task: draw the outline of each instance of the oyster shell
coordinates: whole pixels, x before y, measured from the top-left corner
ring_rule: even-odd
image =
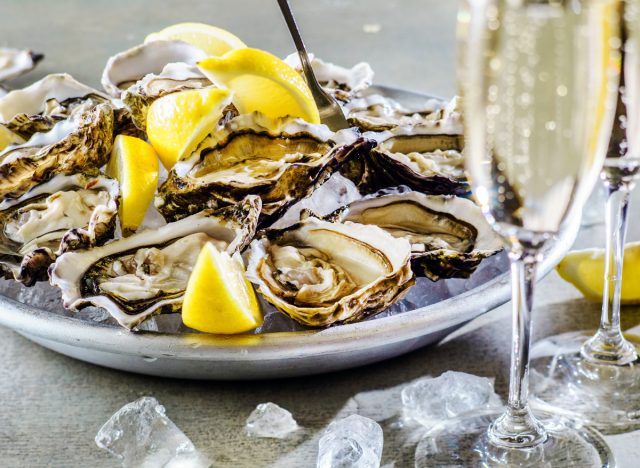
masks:
[[[96,175],[109,158],[113,140],[114,116],[113,107],[109,104],[105,103],[96,105],[81,113],[74,112],[68,119],[59,121],[47,133],[36,133],[27,142],[20,145],[12,145],[0,152],[0,200],[17,199],[34,187],[60,174],[73,174],[81,172]]]
[[[61,254],[65,251],[97,245],[112,237],[114,232],[119,188],[117,181],[103,176],[95,177],[83,174],[59,175],[47,182],[37,186],[17,199],[6,199],[0,202],[0,274],[6,278],[13,278],[27,285],[46,279],[48,266]]]
[[[409,242],[401,238],[395,238],[380,228],[350,222],[333,223],[310,217],[296,225],[282,230],[267,230],[263,237],[252,242],[248,256],[247,276],[257,287],[264,297],[280,311],[302,324],[314,327],[323,327],[335,324],[353,322],[380,311],[402,297],[404,292],[415,282],[409,262],[411,251]]]
[[[69,118],[73,115],[82,113],[100,103],[107,102],[109,98],[98,91],[79,82],[67,74],[50,74],[29,86],[22,89],[12,91],[0,99],[0,122],[4,127],[26,139],[37,133],[46,132],[52,129],[56,123]]]
[[[120,98],[122,93],[148,74],[161,74],[167,64],[176,63],[182,63],[193,65],[207,57],[206,53],[199,48],[182,41],[169,41],[159,40],[143,44],[117,54],[108,60],[102,75],[101,84],[110,95],[116,98]]]
[[[187,282],[198,255],[205,243],[210,242],[231,254],[240,250],[253,238],[260,209],[260,198],[248,197],[236,206],[216,211],[206,210],[153,230],[147,230],[96,248],[62,254],[50,268],[50,282],[61,289],[64,306],[75,311],[91,304],[104,308],[124,327],[131,329],[155,314],[180,312]]]
[[[311,65],[317,80],[326,91],[338,100],[342,102],[348,102],[370,86],[373,81],[374,73],[369,64],[365,62],[361,62],[350,68],[347,68],[327,62],[325,62],[310,53]],[[302,68],[298,54],[294,53],[286,57],[284,61],[293,68],[302,73]]]
[[[22,50],[4,47],[0,47],[0,82],[8,80],[16,77],[31,70],[36,66],[38,62],[44,58],[44,54],[35,53],[30,50]]]
[[[469,199],[452,196],[427,195],[411,191],[383,192],[352,202],[349,206],[338,211],[328,218],[334,220],[376,225],[398,238],[403,238],[411,242],[411,261],[414,272],[420,276],[425,276],[434,281],[443,278],[467,278],[472,274],[483,259],[493,255],[501,250],[501,241],[487,222],[478,206]]]
[[[333,134],[325,125],[307,123],[300,119],[288,118],[273,120],[259,113],[239,115],[227,122],[223,128],[210,134],[190,157],[177,163],[169,174],[167,181],[161,185],[155,205],[167,220],[175,220],[202,209],[235,204],[248,194],[258,194],[262,199],[262,225],[272,219],[290,205],[310,194],[315,188],[320,185],[352,154],[369,149],[372,143],[357,138],[357,134],[348,129]]]
[[[133,122],[137,128],[144,131],[146,127],[146,118],[149,106],[158,98],[171,93],[189,89],[199,89],[213,84],[201,73],[197,66],[181,63],[170,63],[165,66],[159,74],[149,74],[124,91],[122,95],[122,100],[126,108],[130,112]]]

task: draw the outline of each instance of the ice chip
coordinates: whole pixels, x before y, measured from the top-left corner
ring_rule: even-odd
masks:
[[[299,428],[297,423],[290,412],[274,403],[269,402],[259,404],[253,412],[249,416],[246,422],[246,431],[248,435],[257,437],[274,438],[284,438]]]
[[[205,455],[197,451],[190,439],[165,415],[165,409],[154,397],[143,397],[135,401],[127,404],[118,411],[104,424],[95,437],[96,444],[107,451],[120,460],[125,468],[131,467],[152,468],[160,467],[167,468],[206,468],[212,465]]]
[[[424,377],[413,382],[404,388],[401,395],[405,417],[413,419],[426,426],[432,425],[444,419],[454,417],[469,411],[501,405],[500,397],[495,393],[492,379],[454,371],[447,371],[436,378]]]
[[[319,441],[319,449],[317,461],[317,468],[379,468],[380,464],[383,446],[383,431],[379,424],[368,418],[355,414],[333,422],[328,427]]]

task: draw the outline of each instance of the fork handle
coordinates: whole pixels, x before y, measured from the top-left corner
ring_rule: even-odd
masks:
[[[312,83],[319,86],[312,70],[304,43],[299,33],[298,28],[289,5],[288,0],[278,0],[278,3],[292,37],[298,53],[306,80],[309,86],[312,87]]]

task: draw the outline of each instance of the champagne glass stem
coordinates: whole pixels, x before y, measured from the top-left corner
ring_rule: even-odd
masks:
[[[620,365],[626,365],[638,359],[635,348],[623,337],[620,326],[620,305],[622,281],[624,248],[627,226],[627,213],[630,190],[625,184],[620,184],[607,180],[608,197],[606,204],[606,230],[605,269],[601,322],[598,330],[595,335],[583,345],[581,352],[582,356],[592,362]]]
[[[528,383],[531,317],[534,287],[538,257],[537,250],[530,249],[514,250],[509,253],[511,263],[512,285],[512,304],[513,310],[511,363],[508,404],[505,413],[496,420],[489,429],[489,440],[496,445],[503,447],[516,448],[532,447],[546,440],[547,435],[544,429],[531,413],[528,404]]]

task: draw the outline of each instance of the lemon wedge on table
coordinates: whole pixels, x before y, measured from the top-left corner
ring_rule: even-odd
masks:
[[[149,34],[145,39],[145,43],[158,40],[180,40],[200,48],[208,54],[214,56],[219,56],[224,54],[231,50],[246,47],[243,41],[228,31],[208,24],[188,22],[189,23],[179,23],[165,28],[158,32]]]
[[[319,113],[311,92],[300,74],[279,58],[265,51],[251,48],[244,48],[231,51],[221,57],[210,57],[199,62],[198,65],[203,74],[217,86],[234,91],[234,103],[241,113],[250,113],[257,110],[272,118],[288,116],[299,117],[311,123],[320,123]]]
[[[188,90],[166,95],[154,101],[148,110],[146,127],[148,138],[166,169],[170,170],[176,162],[194,151],[199,143],[213,130],[222,116],[223,110],[231,103],[232,95],[228,90],[209,87],[208,88]]]
[[[587,249],[569,252],[556,268],[560,276],[580,290],[587,299],[598,302],[602,301],[604,282],[604,274],[605,260],[604,249]],[[629,305],[634,304],[640,304],[640,283],[638,279],[640,275],[640,242],[625,244],[625,254],[624,258],[621,303]]]
[[[119,208],[120,219],[122,230],[125,235],[135,232],[141,224],[152,201],[158,184],[159,170],[158,156],[151,145],[140,139],[131,136],[117,135],[115,139],[111,157],[107,165],[107,175],[118,180],[120,185],[121,201]]]
[[[184,324],[191,328],[209,333],[224,334],[234,334],[249,331],[261,325],[263,321],[258,301],[252,286],[245,277],[244,268],[240,260],[231,257],[225,252],[220,252],[211,243],[207,243],[202,249],[189,279],[182,307],[182,319]]]

